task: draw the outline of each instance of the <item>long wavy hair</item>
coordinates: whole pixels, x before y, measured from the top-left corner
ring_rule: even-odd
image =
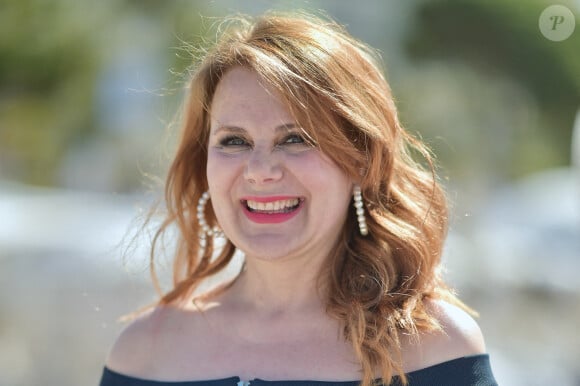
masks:
[[[421,332],[440,329],[438,322],[428,311],[426,299],[442,299],[461,304],[441,279],[439,271],[442,247],[447,231],[447,206],[445,196],[436,178],[432,158],[427,148],[403,128],[399,120],[391,91],[383,73],[380,55],[348,34],[343,27],[328,19],[305,15],[286,15],[270,13],[253,19],[237,17],[222,25],[217,43],[203,55],[192,71],[182,118],[182,129],[175,156],[169,170],[165,187],[166,217],[154,238],[151,256],[151,269],[155,283],[155,245],[170,228],[178,229],[177,248],[173,265],[173,288],[161,297],[159,304],[173,304],[190,298],[205,280],[222,271],[232,260],[236,247],[228,240],[219,244],[210,236],[205,246],[201,245],[196,210],[199,198],[208,188],[206,168],[211,104],[216,87],[223,75],[233,67],[242,66],[254,71],[278,92],[310,141],[329,157],[361,186],[369,232],[366,237],[359,235],[354,207],[348,214],[339,239],[320,277],[328,314],[340,321],[345,340],[351,342],[362,369],[362,386],[372,385],[376,373],[389,385],[392,375],[399,375],[406,384],[401,357],[401,339],[403,335],[415,337]],[[205,214],[209,226],[219,225],[209,204]]]

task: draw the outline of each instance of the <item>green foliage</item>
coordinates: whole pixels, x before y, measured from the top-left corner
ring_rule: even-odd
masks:
[[[410,56],[418,61],[437,60],[449,63],[463,62],[486,77],[504,78],[514,80],[530,94],[538,105],[539,115],[535,123],[541,130],[518,130],[514,127],[515,142],[511,150],[512,156],[509,173],[516,176],[547,167],[568,164],[570,159],[570,140],[575,114],[580,105],[580,44],[579,21],[571,37],[561,42],[550,41],[541,34],[538,27],[538,19],[543,9],[553,4],[545,1],[487,0],[425,1],[418,9],[416,25],[407,42],[407,50]]]
[[[3,174],[37,184],[49,184],[53,182],[56,169],[65,150],[75,139],[90,132],[92,128],[92,90],[98,58],[94,49],[93,31],[95,26],[84,18],[85,9],[72,2],[23,0],[9,2],[0,14],[0,125],[0,157]]]
[[[95,100],[99,78],[107,61],[118,54],[117,48],[125,43],[121,25],[132,18],[148,18],[167,31],[162,47],[180,47],[179,35],[193,36],[199,29],[197,5],[185,2],[145,1],[99,1],[95,2],[62,0],[12,0],[0,5],[0,176],[33,184],[50,185],[57,183],[59,170],[67,152],[78,143],[85,143],[103,135],[95,109]],[[177,57],[178,49],[165,53],[175,58],[174,68],[181,73],[192,60],[184,57]],[[154,35],[142,36],[142,50],[149,50]],[[176,84],[175,89],[183,85]]]

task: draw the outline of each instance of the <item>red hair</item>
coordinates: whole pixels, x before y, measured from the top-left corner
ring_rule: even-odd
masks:
[[[329,259],[328,269],[320,273],[320,283],[326,297],[328,314],[341,322],[345,338],[351,342],[362,367],[362,386],[371,385],[377,370],[387,385],[395,373],[405,381],[400,354],[400,336],[439,329],[438,321],[428,313],[425,303],[426,298],[442,298],[460,304],[439,276],[441,252],[447,229],[447,209],[445,196],[435,176],[432,160],[428,149],[401,126],[390,88],[383,74],[379,58],[372,49],[351,37],[342,27],[333,22],[309,16],[288,16],[267,14],[254,20],[237,19],[227,25],[215,46],[207,52],[192,74],[179,143],[167,177],[165,192],[167,215],[154,240],[154,245],[170,226],[176,225],[179,232],[174,265],[173,288],[161,297],[160,304],[169,304],[189,299],[204,280],[222,271],[231,261],[236,249],[229,240],[219,249],[211,237],[205,249],[200,246],[196,209],[199,198],[208,187],[206,173],[207,149],[211,101],[219,81],[229,69],[239,65],[251,69],[278,91],[310,140],[356,181],[360,184],[367,211],[368,237],[359,235],[355,212],[350,212],[342,230],[340,240]],[[212,209],[209,205],[205,214],[209,226],[218,225]],[[154,256],[152,252],[151,267],[155,282]],[[422,163],[415,161],[412,155],[421,155]]]

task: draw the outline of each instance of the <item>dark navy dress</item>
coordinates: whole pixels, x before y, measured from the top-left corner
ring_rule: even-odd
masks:
[[[419,370],[411,372],[407,374],[409,386],[497,386],[491,368],[488,354],[482,354],[452,360]],[[146,380],[120,374],[105,368],[101,379],[100,386],[239,386],[281,386],[285,385],[292,386],[357,386],[360,381],[333,381],[283,380],[271,381],[256,379],[243,383],[239,377],[234,377],[211,380],[173,382]],[[399,378],[395,376],[389,386],[401,386]]]

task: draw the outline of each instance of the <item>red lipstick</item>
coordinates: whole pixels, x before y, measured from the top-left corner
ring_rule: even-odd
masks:
[[[303,206],[304,199],[296,196],[251,196],[242,198],[241,202],[244,213],[250,221],[261,224],[270,224],[281,223],[289,220],[299,213]],[[256,209],[256,203],[264,204],[269,203],[274,203],[278,202],[274,208],[265,209],[265,206],[261,205],[260,209]],[[252,205],[255,208],[251,208],[248,201],[253,202]],[[298,203],[293,204],[294,200]]]

